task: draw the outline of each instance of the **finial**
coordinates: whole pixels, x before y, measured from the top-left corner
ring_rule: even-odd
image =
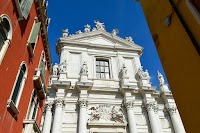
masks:
[[[113,36],[117,35],[119,32],[119,30],[117,29],[113,29],[112,34],[111,32],[112,36]]]
[[[160,85],[163,85],[165,81],[163,75],[158,71],[157,70],[158,74],[158,79],[160,83]]]
[[[64,29],[66,30],[62,30],[63,36],[63,37],[67,37],[69,34],[69,33],[68,29]]]

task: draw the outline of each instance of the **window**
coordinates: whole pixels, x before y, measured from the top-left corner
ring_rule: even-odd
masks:
[[[27,117],[27,119],[32,120],[32,119],[36,119],[37,110],[38,108],[39,100],[36,94],[36,93],[35,89],[32,94],[31,101],[28,112]]]
[[[42,52],[40,61],[39,68],[41,71],[43,80],[45,81],[46,73],[46,64],[44,52]]]
[[[35,0],[15,0],[16,5],[18,13],[20,17],[20,19],[27,19],[31,9],[32,5],[34,1]]]
[[[10,43],[10,41],[12,37],[12,27],[11,22],[8,16],[4,14],[0,16],[0,63],[1,63],[5,54]]]
[[[186,0],[186,4],[195,18],[200,25],[200,1],[198,0]]]
[[[35,57],[34,56],[33,50],[34,51],[38,36],[40,29],[41,22],[40,22],[37,20],[36,19],[33,25],[32,30],[29,36],[28,45],[27,44],[29,52],[31,57]]]
[[[23,64],[20,69],[17,79],[14,89],[13,93],[12,94],[11,100],[13,101],[16,106],[18,101],[19,101],[20,93],[23,87],[26,73],[26,68],[25,64]]]
[[[105,59],[96,59],[96,78],[106,79],[110,79],[110,74],[109,65],[109,61]]]
[[[25,62],[21,62],[23,63],[20,66],[20,70],[18,72],[15,83],[13,89],[10,99],[8,99],[7,103],[7,107],[11,109],[16,115],[17,113],[18,115],[19,111],[17,108],[18,105],[21,97],[22,92],[25,82],[27,75],[27,68]]]

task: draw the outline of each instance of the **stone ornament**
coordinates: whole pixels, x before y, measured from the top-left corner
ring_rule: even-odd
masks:
[[[97,30],[101,30],[105,31],[105,27],[104,23],[101,23],[97,20],[94,21],[95,25],[95,26]]]
[[[169,113],[173,115],[173,114],[177,114],[176,113],[177,108],[175,107],[170,107],[166,109],[170,112]]]
[[[109,105],[105,104],[103,105],[99,105],[92,107],[89,109],[90,113],[90,117],[91,116],[88,120],[89,122],[98,121],[103,122],[107,121],[108,123],[108,121],[112,122],[113,120],[113,122],[126,123],[125,117],[124,116],[123,109],[121,107],[117,107],[113,105]]]
[[[158,79],[160,83],[160,85],[164,85],[165,80],[164,79],[163,75],[158,71]]]
[[[86,108],[88,104],[88,101],[85,99],[80,99],[82,100],[78,100],[78,103],[79,107],[84,108]]]
[[[91,26],[90,28],[90,24],[89,26],[88,24],[84,26],[84,32],[90,32]]]
[[[117,29],[113,29],[112,34],[111,32],[112,36],[116,36],[119,32],[119,30]]]
[[[80,74],[87,74],[88,72],[88,67],[86,63],[87,62],[84,62],[81,69]]]
[[[63,36],[64,37],[68,37],[69,33],[68,29],[64,30],[62,30]]]
[[[66,73],[67,71],[67,64],[66,60],[60,64],[59,67],[59,73]]]

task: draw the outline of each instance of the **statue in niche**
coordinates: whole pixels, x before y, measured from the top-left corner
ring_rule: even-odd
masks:
[[[163,85],[165,81],[163,76],[158,70],[158,79],[160,83],[160,85]]]
[[[133,42],[133,38],[130,36],[128,37],[127,37],[124,39],[130,42]]]
[[[80,73],[83,74],[87,74],[88,72],[88,67],[86,63],[87,62],[84,62],[81,69]]]
[[[97,20],[94,21],[96,29],[99,30],[105,30],[105,28],[104,23],[101,23]]]
[[[60,72],[65,73],[67,72],[67,63],[65,59],[64,62],[61,63],[59,67],[59,73],[62,73]]]
[[[117,29],[113,29],[112,34],[111,32],[112,36],[116,36],[119,32],[119,30]]]
[[[127,77],[127,69],[125,65],[126,64],[123,64],[122,69],[122,77]]]
[[[58,69],[58,65],[56,63],[53,67],[53,76],[58,76],[59,70]]]
[[[63,37],[67,37],[69,34],[69,32],[67,28],[66,30],[62,30],[63,36]]]
[[[84,26],[84,32],[90,32],[91,26],[90,28],[90,24],[89,26],[88,24]]]
[[[81,34],[82,33],[81,30],[79,30],[75,33],[77,34]]]

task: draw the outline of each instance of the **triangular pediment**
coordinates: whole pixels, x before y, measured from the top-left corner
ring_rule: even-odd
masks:
[[[82,33],[65,37],[60,38],[60,40],[62,40],[66,42],[66,43],[68,42],[72,43],[72,42],[76,43],[80,43],[84,45],[84,43],[86,44],[102,46],[107,46],[127,48],[135,49],[140,50],[138,49],[142,50],[142,47],[141,47],[133,42],[134,41],[128,41],[116,35],[113,36],[111,33],[104,31],[94,31],[92,32],[86,33]]]

